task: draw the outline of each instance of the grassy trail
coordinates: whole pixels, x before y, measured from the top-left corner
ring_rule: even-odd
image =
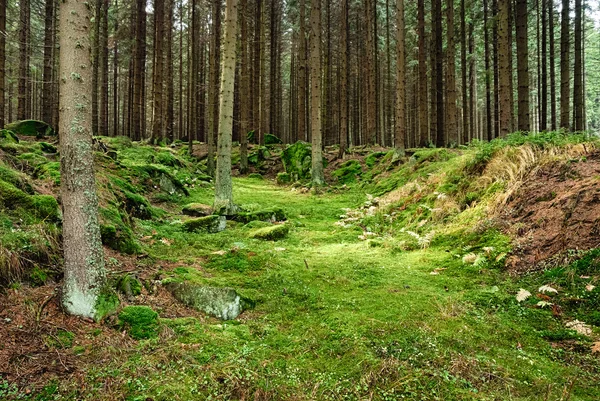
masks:
[[[366,194],[356,189],[318,195],[304,194],[257,179],[235,179],[234,186],[235,201],[249,210],[277,206],[285,210],[292,229],[287,238],[276,242],[248,239],[249,228],[233,223],[226,231],[212,235],[183,233],[167,223],[142,222],[142,234],[169,239],[167,244],[157,241],[149,250],[152,257],[176,263],[180,266],[163,274],[212,285],[229,286],[256,301],[256,306],[235,321],[223,322],[207,317],[203,322],[193,318],[162,319],[170,335],[140,343],[136,352],[110,366],[90,371],[91,380],[101,382],[107,378],[130,377],[125,386],[129,399],[290,399],[357,400],[434,399],[445,400],[542,399],[559,400],[568,391],[572,400],[593,400],[597,394],[598,370],[587,370],[585,356],[575,360],[540,337],[537,328],[551,324],[545,311],[521,308],[511,294],[516,285],[494,269],[481,269],[461,263],[460,242],[436,243],[424,250],[403,251],[394,246],[393,235],[377,243],[358,239],[364,233],[360,227],[343,228],[335,225],[345,208],[357,208],[366,201]],[[194,189],[186,202],[212,203],[212,191],[208,188]]]

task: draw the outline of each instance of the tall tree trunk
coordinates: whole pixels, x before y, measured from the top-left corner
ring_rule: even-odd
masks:
[[[113,127],[112,136],[119,136],[119,87],[118,83],[119,71],[119,47],[117,42],[115,39],[113,47]],[[115,0],[115,10],[114,12],[116,17],[115,19],[114,32],[115,38],[118,34],[119,30],[119,13],[118,0]]]
[[[314,186],[320,186],[325,184],[324,177],[322,153],[322,137],[321,114],[321,0],[311,0],[310,27],[310,61],[311,101],[311,116],[312,160],[311,179]]]
[[[6,53],[6,39],[4,34],[0,34],[0,127],[4,127],[5,123],[5,114],[6,108],[5,104],[6,100],[5,91],[5,85],[6,67],[5,63]],[[6,0],[0,0],[0,32],[6,32]]]
[[[197,137],[197,127],[196,125],[197,119],[195,115],[198,87],[199,86],[197,73],[198,71],[198,58],[199,56],[197,51],[190,53],[190,49],[198,43],[198,29],[197,6],[197,0],[192,0],[191,5],[191,11],[190,20],[191,29],[189,30],[188,43],[187,47],[188,51],[187,57],[188,61],[188,105],[187,109],[188,117],[188,154],[193,157],[193,142]]]
[[[144,135],[144,127],[143,118],[145,118],[144,107],[145,66],[146,54],[145,44],[146,40],[146,0],[136,0],[135,15],[135,22],[136,26],[135,35],[135,52],[133,73],[133,90],[132,94],[133,102],[133,108],[131,118],[131,126],[132,136],[134,140],[141,140]]]
[[[529,100],[529,76],[528,59],[529,55],[528,50],[528,19],[527,0],[517,0],[516,5],[516,24],[517,46],[517,72],[518,94],[518,115],[517,130],[526,132],[530,131]]]
[[[489,13],[489,0],[483,0],[484,14],[484,53],[485,77],[486,119],[486,128],[487,140],[490,141],[494,138],[494,133],[492,129],[492,101],[491,97],[492,93],[491,84],[493,73],[490,69],[490,56],[489,33],[488,17]]]
[[[418,0],[418,20],[417,24],[418,34],[418,45],[419,51],[418,55],[419,73],[419,83],[418,100],[419,108],[418,112],[419,116],[419,146],[424,147],[428,146],[429,142],[428,122],[427,111],[427,73],[425,40],[425,15],[424,0]]]
[[[554,27],[555,22],[554,19],[554,1],[552,0],[547,1],[548,10],[549,32],[549,49],[550,71],[550,103],[551,107],[550,126],[552,131],[557,130],[557,116],[556,91],[555,50]]]
[[[174,133],[174,74],[173,51],[173,35],[174,13],[174,0],[166,0],[166,9],[167,17],[165,22],[166,51],[165,63],[166,83],[165,120],[165,127],[164,129],[165,135],[169,143],[171,143],[175,140]]]
[[[447,46],[446,89],[447,102],[446,107],[447,119],[445,125],[447,129],[447,143],[458,144],[458,134],[457,113],[456,72],[455,49],[454,7],[454,0],[447,0]]]
[[[18,87],[18,98],[17,119],[22,120],[30,117],[29,112],[30,109],[29,104],[28,89],[29,85],[29,62],[30,56],[29,52],[30,42],[30,0],[21,0],[20,5],[20,12],[19,45],[19,64]]]
[[[53,68],[54,62],[53,58],[54,38],[54,7],[55,9],[54,0],[46,0],[45,9],[44,39],[43,72],[43,85],[41,95],[41,119],[53,126],[53,108],[54,104],[53,95]],[[0,32],[5,32],[4,28],[0,27]],[[0,55],[0,60],[4,61],[3,55]],[[0,34],[0,36],[4,41],[4,35]],[[3,113],[0,113],[0,118],[3,118]],[[0,81],[3,85],[3,78]]]
[[[498,21],[498,0],[493,0],[493,28],[493,63],[494,97],[493,101],[494,105],[494,122],[493,120],[494,137],[500,136],[499,125],[499,70],[500,72],[499,63],[498,29],[499,24]]]
[[[540,131],[546,131],[547,129],[548,114],[547,110],[548,102],[548,71],[547,48],[547,27],[546,0],[537,0],[541,2],[541,8],[537,8],[541,14],[542,27],[541,28],[541,102],[540,125]]]
[[[442,9],[441,0],[433,0],[433,4],[435,5],[435,34],[434,34],[436,71],[435,83],[436,93],[436,116],[437,120],[436,143],[437,148],[445,146],[446,139],[445,141],[444,107],[443,62],[444,55],[443,52],[443,41],[442,18]]]
[[[62,0],[60,4],[60,77],[67,77],[60,80],[60,130],[61,194],[63,217],[64,279],[62,303],[68,313],[89,318],[101,318],[96,307],[101,292],[105,290],[105,275],[103,254],[97,210],[98,206],[93,163],[90,101],[92,90],[91,86],[90,45],[88,28],[89,20],[89,10],[86,2],[73,0]]]
[[[93,34],[92,53],[92,100],[91,104],[92,110],[92,129],[93,135],[99,135],[99,91],[100,87],[99,83],[100,77],[100,31],[102,15],[103,0],[96,0],[94,9],[95,15],[93,26],[94,30]]]
[[[406,90],[405,57],[405,35],[404,31],[405,27],[404,0],[396,0],[397,33],[396,40],[397,38],[396,50],[397,58],[396,71],[397,75],[396,88],[395,130],[394,145],[396,157],[404,156],[406,140],[405,101]]]
[[[461,27],[461,31],[460,35],[461,39],[461,64],[462,98],[462,106],[463,110],[462,117],[462,143],[464,144],[468,143],[470,139],[469,112],[468,88],[467,73],[467,32],[466,25],[467,25],[465,0],[460,0]]]
[[[108,110],[109,108],[109,59],[108,36],[108,18],[109,0],[103,0],[101,16],[100,39],[100,96],[99,119],[99,134],[102,135],[107,136],[109,132]]]
[[[220,63],[221,9],[221,0],[212,0],[212,15],[213,23],[210,56],[210,69],[209,73],[210,77],[209,106],[209,126],[207,134],[208,152],[207,169],[209,175],[213,176],[215,172],[215,141],[218,127],[219,111],[219,79],[218,75]]]
[[[307,78],[306,45],[305,8],[306,10],[305,0],[299,0],[299,20],[299,37],[298,56],[297,60],[298,66],[298,117],[298,137],[305,140],[308,140],[308,134],[306,121],[307,115]]]
[[[342,0],[341,20],[340,61],[340,145],[338,157],[343,158],[348,146],[348,130],[349,126],[348,121],[348,81],[349,75],[348,71],[349,67],[349,54],[348,25],[349,14],[348,10],[349,2],[348,0]]]
[[[259,128],[257,137],[259,145],[264,145],[264,134],[267,133],[268,127],[267,91],[266,66],[266,4],[261,0],[259,0],[260,5],[257,12],[261,12],[258,20],[259,24],[259,36],[257,40],[260,44],[260,49],[259,53],[260,65],[259,73],[260,83],[259,106]]]
[[[574,47],[574,90],[573,95],[574,117],[574,131],[582,131],[585,129],[583,115],[584,104],[583,83],[583,66],[582,59],[583,55],[582,48],[582,27],[583,13],[582,0],[575,0],[575,24]]]
[[[570,68],[571,68],[570,56],[569,29],[569,0],[562,0],[562,6],[560,26],[560,127],[568,130],[570,127],[569,120],[571,116],[570,101],[570,96],[571,92],[570,88],[571,74]]]
[[[153,103],[152,124],[151,143],[161,143],[164,138],[163,103],[163,86],[164,54],[164,28],[165,20],[164,15],[165,7],[164,0],[154,0],[154,61],[152,90],[153,94]]]
[[[366,42],[367,93],[367,105],[366,116],[367,120],[366,131],[367,144],[373,144],[377,143],[377,109],[376,66],[375,55],[377,47],[375,41],[374,32],[376,25],[375,21],[376,17],[374,10],[374,0],[365,0],[366,26],[366,31],[367,35]]]
[[[234,211],[231,172],[231,157],[234,99],[234,91],[236,56],[237,7],[237,0],[226,0],[224,30],[223,57],[220,87],[220,100],[218,130],[218,140],[217,163],[215,186],[215,197],[214,208],[223,214],[232,214]]]
[[[184,80],[183,77],[184,73],[183,44],[183,0],[179,0],[178,4],[179,16],[179,44],[178,77],[178,121],[177,138],[180,139],[184,137],[186,133],[184,125],[183,110],[183,94],[184,90],[183,85]],[[188,69],[189,67],[189,59],[188,61]]]
[[[510,103],[510,91],[509,58],[509,25],[508,21],[509,15],[509,0],[499,0],[498,28],[499,60],[499,124],[500,136],[504,137],[510,132],[510,109],[512,106]]]
[[[240,130],[240,173],[245,174],[248,170],[248,134],[251,122],[250,109],[251,100],[250,85],[250,63],[249,50],[250,44],[248,32],[248,14],[250,10],[248,6],[248,0],[241,0],[240,4],[241,42],[241,71],[240,94],[241,107]]]

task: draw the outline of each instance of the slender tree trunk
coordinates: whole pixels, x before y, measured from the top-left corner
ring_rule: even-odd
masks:
[[[349,14],[348,10],[349,2],[348,0],[342,0],[341,20],[340,61],[340,145],[338,157],[343,158],[348,146],[348,130],[349,126],[348,119],[348,81],[349,75],[348,71],[349,67],[349,54],[348,25]]]
[[[377,47],[375,41],[374,32],[376,25],[375,21],[376,17],[374,10],[374,0],[365,0],[366,24],[366,29],[367,35],[366,42],[367,94],[367,106],[366,115],[367,121],[366,132],[367,144],[374,144],[378,142],[377,137],[377,95],[376,66],[375,55]]]
[[[19,45],[19,64],[18,87],[18,98],[17,119],[21,120],[29,118],[29,102],[30,98],[28,97],[29,75],[29,62],[30,56],[29,52],[30,40],[30,0],[21,0],[20,5],[20,12]]]
[[[546,0],[541,0],[541,8],[538,9],[541,14],[542,27],[541,30],[541,103],[540,126],[540,131],[546,131],[547,129],[548,114],[547,110],[548,102],[548,71],[547,48],[547,27]]]
[[[119,47],[117,42],[115,39],[113,50],[113,127],[112,136],[119,136],[119,90],[118,80],[119,72]],[[114,29],[114,35],[117,36],[119,31],[119,13],[118,0],[115,0],[115,16],[116,14]]]
[[[188,154],[193,157],[193,142],[197,137],[197,127],[196,125],[197,119],[194,115],[196,110],[197,93],[199,84],[197,75],[198,67],[198,59],[199,55],[194,52],[190,55],[190,48],[198,43],[197,0],[192,0],[191,5],[191,27],[188,38],[188,73],[189,80],[188,85],[188,105],[187,109],[188,113]]]
[[[43,74],[43,82],[41,96],[41,119],[53,126],[53,101],[52,96],[54,91],[52,87],[53,83],[53,68],[54,62],[53,58],[54,38],[54,0],[46,0],[45,9],[44,39]],[[0,27],[0,32],[5,32],[5,28]],[[0,60],[4,61],[3,55],[0,55]],[[4,35],[0,33],[0,37],[4,40]],[[3,118],[3,113],[0,113],[0,118]],[[3,78],[0,81],[3,85]]]
[[[92,55],[92,129],[93,135],[99,135],[99,91],[100,87],[99,83],[100,77],[100,31],[102,15],[103,0],[95,0],[95,16],[93,24],[94,32],[93,32]]]
[[[5,63],[6,53],[6,38],[4,34],[0,34],[0,127],[4,127],[5,123],[5,114],[6,108],[5,104],[6,100],[5,91],[5,85],[6,67]],[[7,0],[0,0],[0,33],[6,32],[6,12]]]
[[[210,59],[210,69],[209,73],[210,77],[209,106],[209,126],[207,134],[208,152],[207,169],[209,175],[213,176],[215,173],[215,141],[218,129],[219,109],[219,79],[218,74],[220,63],[220,51],[221,47],[220,43],[221,27],[221,0],[212,0],[212,12],[213,26],[211,42]]]
[[[583,13],[582,0],[575,0],[575,24],[574,47],[574,90],[573,94],[574,116],[574,131],[581,131],[585,130],[583,116],[584,101],[583,86],[583,68],[582,59],[583,55],[582,48],[582,27]]]
[[[154,0],[154,55],[153,82],[152,86],[153,98],[152,127],[151,142],[156,144],[162,142],[164,138],[163,103],[163,91],[164,87],[163,82],[164,78],[163,74],[164,68],[164,29],[165,19],[164,15],[165,7],[164,0]]]
[[[494,119],[493,121],[494,137],[499,137],[500,133],[499,128],[499,91],[499,70],[500,72],[499,63],[498,29],[499,24],[498,21],[498,0],[493,0],[493,14],[494,18],[493,27],[493,63],[494,97],[493,101],[494,105]]]
[[[517,0],[516,7],[517,62],[518,101],[518,117],[517,130],[526,132],[530,131],[529,100],[530,92],[529,88],[528,47],[528,19],[527,0]]]
[[[306,45],[305,8],[306,10],[305,0],[299,0],[299,17],[300,21],[299,25],[299,36],[298,59],[297,58],[298,68],[298,137],[307,140],[308,138],[308,134],[306,121],[307,115],[307,74],[306,70],[307,66],[306,57]]]
[[[62,303],[68,313],[89,318],[99,318],[97,307],[98,299],[105,286],[104,262],[97,211],[98,203],[96,192],[93,161],[90,101],[92,90],[91,86],[90,45],[88,28],[89,22],[89,11],[86,1],[62,0],[60,4],[60,76],[67,79],[61,79],[60,102],[60,128],[61,194],[63,217],[64,278]]]
[[[396,90],[395,130],[394,145],[396,157],[404,156],[406,140],[405,100],[406,91],[405,56],[405,35],[404,31],[405,27],[404,0],[396,0],[397,34],[397,41],[396,48],[397,58],[396,71],[397,75]]]
[[[447,98],[446,109],[447,117],[445,126],[447,130],[447,143],[458,144],[457,105],[456,80],[455,42],[454,39],[455,35],[454,22],[454,0],[448,0],[447,3],[447,56],[446,79],[446,94]]]
[[[164,129],[165,135],[169,143],[171,143],[175,140],[174,133],[174,74],[173,51],[173,35],[174,13],[174,0],[166,0],[166,9],[167,17],[165,22],[166,52],[165,64],[166,74],[166,87],[165,116],[165,127]]]
[[[180,139],[184,137],[186,132],[184,125],[183,110],[183,94],[184,90],[183,85],[184,80],[183,77],[184,72],[183,47],[183,0],[179,0],[178,6],[179,14],[179,52],[178,75],[179,80],[178,85],[178,121],[177,138]],[[189,59],[188,61],[188,69],[189,67]]]
[[[321,114],[321,4],[320,0],[311,0],[310,27],[310,58],[311,102],[312,160],[311,178],[314,186],[320,186],[325,184],[324,177],[322,153],[322,137]]]
[[[250,86],[250,63],[249,50],[248,21],[248,13],[250,9],[248,6],[248,0],[241,0],[240,4],[241,42],[241,71],[240,94],[241,119],[240,124],[240,173],[246,174],[248,170],[248,134],[251,121],[250,110],[251,99]]]
[[[102,4],[100,35],[100,85],[99,125],[98,127],[100,136],[101,135],[107,136],[109,132],[108,122],[109,96],[109,59],[108,36],[108,16],[109,0],[103,0]]]
[[[510,103],[510,96],[509,53],[509,26],[508,21],[509,15],[509,7],[508,0],[499,0],[498,29],[499,59],[499,118],[500,134],[503,138],[510,132],[510,109],[512,106]]]
[[[436,93],[436,116],[437,120],[436,143],[437,148],[445,146],[446,141],[445,137],[444,110],[444,91],[443,68],[443,60],[444,56],[443,51],[442,9],[441,0],[433,0],[433,4],[435,5],[435,30],[434,41],[435,45],[436,77],[435,83]]]
[[[215,197],[214,208],[224,214],[232,214],[234,211],[231,174],[231,157],[234,99],[234,91],[236,56],[237,7],[237,0],[226,0],[224,29],[223,57],[220,87],[220,105],[219,109],[218,138],[217,165],[215,185]]]
[[[550,71],[550,103],[551,107],[550,126],[552,131],[557,130],[557,116],[556,91],[555,50],[554,27],[555,22],[554,19],[554,1],[552,0],[547,1],[548,9],[549,31],[549,49]]]
[[[492,96],[491,81],[494,73],[490,70],[490,57],[489,34],[489,26],[488,22],[489,8],[489,0],[483,0],[484,14],[484,53],[485,75],[486,118],[486,128],[487,140],[490,141],[494,138],[494,133],[492,129],[492,104],[491,97]]]
[[[467,24],[465,6],[465,0],[460,0],[461,28],[461,64],[462,96],[462,105],[463,109],[462,118],[462,143],[464,144],[468,143],[470,139],[469,112],[468,88],[467,73],[467,31],[466,26]]]
[[[424,0],[418,0],[418,20],[417,24],[418,34],[418,45],[419,51],[418,55],[419,73],[419,85],[418,98],[419,108],[418,112],[419,116],[419,146],[424,147],[428,146],[429,140],[427,108],[427,73],[425,40],[425,15]]]

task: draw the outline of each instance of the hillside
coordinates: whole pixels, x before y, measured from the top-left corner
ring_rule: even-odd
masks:
[[[197,145],[190,159],[185,142],[162,147],[136,143],[124,138],[97,138],[95,146],[102,235],[109,274],[115,293],[106,297],[107,309],[117,308],[99,323],[66,316],[60,307],[61,261],[60,175],[56,145],[29,137],[0,138],[0,381],[0,399],[188,400],[192,399],[393,400],[397,399],[480,400],[595,400],[600,389],[600,241],[600,151],[597,141],[589,136],[555,134],[520,135],[454,149],[410,149],[404,159],[394,161],[393,150],[355,147],[344,160],[335,159],[336,149],[326,151],[328,187],[317,191],[306,186],[306,144],[257,146],[251,147],[251,175],[234,177],[234,197],[243,212],[224,223],[209,210],[214,196],[203,145]]]

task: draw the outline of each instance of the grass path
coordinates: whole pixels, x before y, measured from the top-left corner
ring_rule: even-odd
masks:
[[[546,311],[518,306],[511,292],[519,287],[496,270],[466,267],[458,256],[460,243],[441,243],[424,250],[401,251],[385,242],[381,247],[360,239],[361,227],[344,228],[334,225],[345,208],[358,208],[366,199],[365,193],[355,189],[321,195],[304,194],[257,179],[235,179],[234,196],[237,203],[246,208],[283,207],[293,228],[285,240],[269,242],[248,239],[249,228],[234,223],[224,232],[212,235],[182,233],[168,223],[144,222],[141,228],[144,235],[154,233],[171,241],[169,246],[158,241],[149,250],[152,257],[178,262],[182,267],[172,274],[211,285],[231,286],[258,302],[254,310],[243,313],[237,321],[223,322],[208,318],[204,323],[192,318],[162,319],[173,335],[140,343],[138,351],[118,366],[101,367],[90,372],[91,379],[101,382],[106,376],[135,378],[124,384],[129,399],[181,400],[198,399],[253,399],[394,400],[398,399],[483,400],[560,399],[573,382],[570,400],[597,400],[599,371],[587,367],[595,360],[554,348],[537,334],[541,327],[552,327],[552,320]],[[197,188],[186,201],[212,203],[211,188]],[[439,268],[437,276],[430,273]]]

